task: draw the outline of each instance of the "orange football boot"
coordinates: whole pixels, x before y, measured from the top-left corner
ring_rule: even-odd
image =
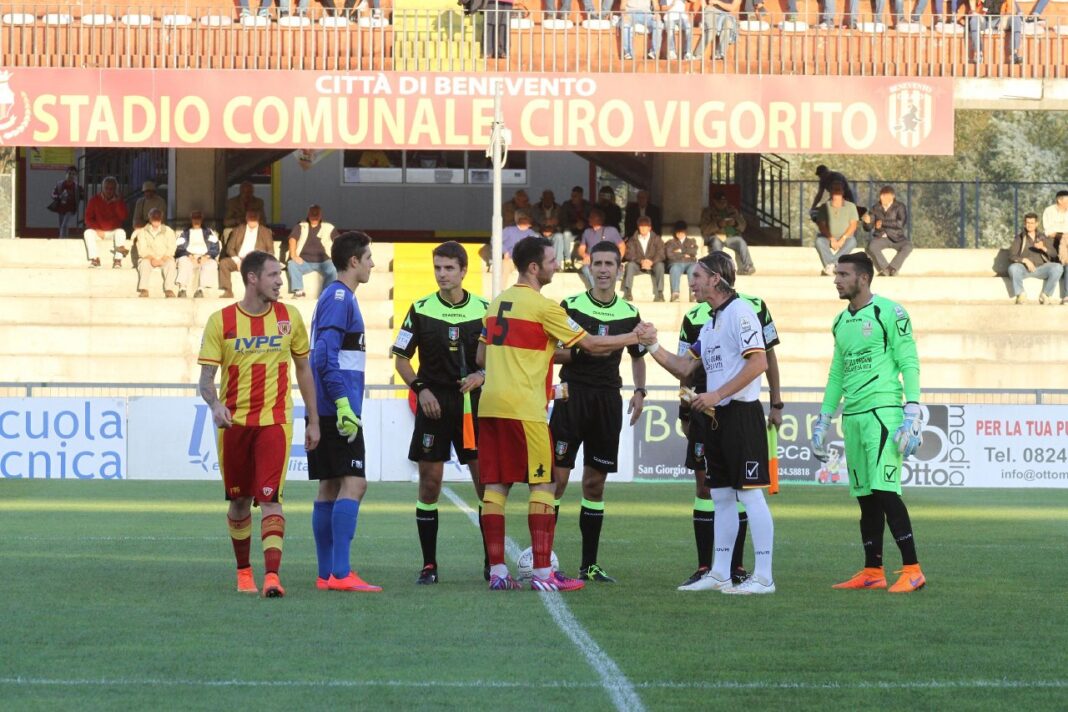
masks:
[[[332,574],[328,582],[328,586],[330,590],[343,591],[371,592],[382,592],[382,587],[367,583],[353,571],[350,570],[350,573],[345,577],[339,579]]]
[[[901,574],[900,578],[889,589],[889,593],[908,593],[913,592],[925,586],[926,582],[925,577],[918,563],[911,565],[905,565],[901,570],[894,572]]]
[[[277,573],[267,573],[264,578],[263,597],[285,597],[285,591],[281,584]]]
[[[255,594],[259,593],[254,577],[253,571],[251,567],[248,567],[237,570],[237,588],[238,592]]]
[[[846,581],[832,585],[832,589],[883,589],[887,588],[887,583],[884,572],[883,567],[866,567]]]

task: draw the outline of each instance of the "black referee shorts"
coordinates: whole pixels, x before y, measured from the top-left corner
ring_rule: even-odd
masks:
[[[565,401],[555,401],[549,424],[553,440],[555,466],[571,469],[575,466],[577,451],[580,445],[584,446],[584,466],[606,473],[616,472],[618,468],[618,454],[620,433],[622,426],[622,397],[618,389],[595,389],[569,384],[569,398]]]
[[[726,405],[715,408],[715,418],[709,417],[705,437],[706,485],[712,488],[729,487],[735,489],[766,487],[770,484],[766,423],[761,402],[732,401]]]
[[[691,411],[689,415],[689,423],[687,435],[687,441],[685,465],[688,469],[696,471],[706,471],[705,450],[705,443],[709,420],[707,416],[703,413]]]
[[[422,409],[417,407],[415,425],[407,458],[414,462],[445,462],[451,459],[451,451],[454,447],[461,465],[478,460],[477,449],[463,449],[463,394],[459,392],[458,387],[444,388],[434,386],[429,389],[437,399],[441,408],[441,417],[437,419],[428,418],[423,414]],[[478,431],[478,403],[480,391],[471,392],[472,409],[476,439]]]
[[[365,453],[364,430],[362,426],[352,444],[337,431],[337,416],[320,416],[320,441],[317,447],[307,453],[309,480],[328,480],[348,476],[365,477]]]

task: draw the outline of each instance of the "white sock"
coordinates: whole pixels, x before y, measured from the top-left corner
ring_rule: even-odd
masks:
[[[772,583],[772,558],[774,538],[774,526],[772,517],[763,493],[762,489],[741,490],[738,495],[739,500],[744,504],[748,513],[749,523],[749,530],[751,534],[755,556],[755,563],[754,574],[767,583]]]
[[[717,579],[724,580],[730,578],[733,547],[739,530],[739,520],[736,503],[737,499],[736,491],[731,488],[712,488],[711,493],[715,505],[714,538],[715,543],[713,564],[711,572]]]
[[[496,576],[500,578],[506,578],[509,574],[508,568],[506,564],[495,564],[490,567],[491,576]]]
[[[551,567],[544,568],[533,568],[533,575],[538,578],[543,580],[549,578],[552,571]]]

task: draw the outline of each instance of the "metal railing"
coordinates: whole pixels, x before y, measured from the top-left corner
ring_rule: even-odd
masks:
[[[650,13],[648,22],[626,11],[584,21],[576,12],[557,17],[539,10],[485,11],[469,16],[459,11],[397,11],[390,16],[371,8],[349,17],[327,15],[316,5],[307,16],[283,15],[273,6],[265,17],[241,16],[238,10],[178,4],[171,7],[112,4],[4,4],[0,4],[0,58],[5,66],[246,69],[292,69],[374,71],[640,72],[698,74],[770,74],[1056,78],[1068,76],[1068,19],[1025,22],[1019,16],[1005,17],[996,27],[989,18],[972,15],[941,21],[927,14],[921,23],[891,24],[889,17],[854,17],[842,28],[814,13],[791,16],[777,14]],[[631,34],[635,45],[626,53],[622,41]],[[504,28],[499,49],[492,34],[499,27]]]
[[[884,184],[894,187],[897,199],[905,204],[910,214],[906,232],[918,247],[953,248],[1006,247],[1022,228],[1024,215],[1030,211],[1041,215],[1044,209],[1054,202],[1056,193],[1068,186],[1068,179],[1058,182],[919,181],[890,179],[869,179],[852,183],[860,206],[869,207],[878,202],[879,191]],[[785,187],[791,195],[791,204],[797,206],[795,216],[784,237],[809,244],[815,239],[816,227],[808,214],[817,185],[810,181],[789,181]],[[862,228],[858,228],[858,237],[866,235]]]

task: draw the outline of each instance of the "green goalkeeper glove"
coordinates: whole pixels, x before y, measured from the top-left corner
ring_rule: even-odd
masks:
[[[337,414],[337,428],[339,433],[343,436],[347,437],[347,441],[350,443],[354,441],[362,425],[360,418],[355,414],[350,405],[347,397],[343,397],[336,400],[335,403]]]

